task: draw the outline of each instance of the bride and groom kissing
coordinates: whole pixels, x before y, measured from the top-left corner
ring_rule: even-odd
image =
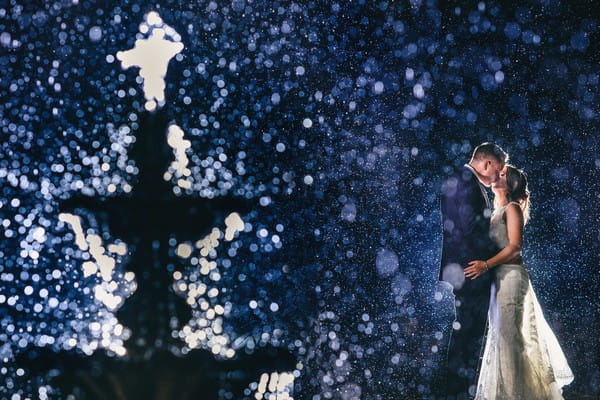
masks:
[[[573,381],[572,372],[553,332],[545,320],[521,256],[523,229],[529,218],[529,192],[527,175],[521,170],[507,163],[508,155],[501,147],[493,143],[483,143],[475,148],[470,161],[446,179],[441,188],[441,206],[443,241],[439,279],[451,283],[455,299],[456,318],[452,325],[444,374],[445,378],[443,398],[449,400],[469,399],[486,400],[521,400],[563,399],[561,387]],[[491,187],[494,194],[493,204],[489,198],[486,187]]]

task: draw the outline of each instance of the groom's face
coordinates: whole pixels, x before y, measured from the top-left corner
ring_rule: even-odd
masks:
[[[500,177],[501,172],[503,169],[505,163],[491,157],[486,160],[485,167],[485,175],[488,179],[490,184],[498,181]]]

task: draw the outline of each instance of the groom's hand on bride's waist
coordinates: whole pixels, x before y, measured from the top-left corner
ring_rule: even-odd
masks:
[[[479,260],[469,261],[468,267],[464,269],[464,273],[466,277],[473,280],[477,278],[482,275],[489,270],[489,266],[488,266],[486,261]]]

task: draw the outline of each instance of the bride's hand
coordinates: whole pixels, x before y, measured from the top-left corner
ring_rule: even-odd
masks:
[[[468,263],[469,267],[468,267],[464,269],[464,273],[466,277],[471,279],[475,279],[480,276],[486,272],[486,269],[485,262],[480,260],[476,260]]]

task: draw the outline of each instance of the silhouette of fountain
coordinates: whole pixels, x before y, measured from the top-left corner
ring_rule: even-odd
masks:
[[[168,126],[167,113],[160,111],[142,114],[134,147],[129,153],[139,170],[138,180],[131,193],[110,197],[90,197],[77,194],[59,205],[62,212],[91,213],[107,221],[111,234],[125,241],[132,251],[128,268],[136,274],[137,290],[116,313],[119,321],[133,332],[126,344],[127,355],[121,358],[110,356],[99,350],[89,357],[75,351],[56,353],[38,348],[32,348],[20,355],[21,361],[40,371],[58,370],[62,372],[51,383],[66,393],[77,393],[77,399],[180,399],[193,398],[216,399],[220,389],[230,390],[238,399],[251,380],[255,380],[264,372],[294,370],[295,360],[286,349],[266,347],[249,354],[238,354],[234,360],[217,361],[208,350],[193,350],[185,356],[177,350],[182,346],[181,339],[172,337],[171,332],[191,319],[191,308],[172,290],[173,274],[178,265],[168,253],[169,241],[174,238],[178,242],[198,239],[205,236],[213,226],[219,226],[230,212],[246,213],[252,209],[251,202],[231,197],[208,199],[174,195],[171,183],[164,180],[163,175],[173,157],[172,149],[166,145],[165,135]]]

